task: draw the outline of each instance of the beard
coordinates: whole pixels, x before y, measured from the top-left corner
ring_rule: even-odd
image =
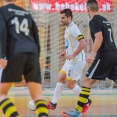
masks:
[[[65,26],[66,26],[70,23],[67,22],[65,22],[63,23],[62,21],[62,25]]]

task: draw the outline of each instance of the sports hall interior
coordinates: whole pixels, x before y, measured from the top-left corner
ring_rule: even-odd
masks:
[[[41,48],[41,52],[39,61],[40,63],[42,79],[43,92],[43,96],[44,98],[47,102],[51,100],[54,94],[54,89],[56,85],[56,77],[59,71],[64,63],[65,59],[59,57],[59,52],[61,52],[64,48],[64,35],[65,27],[62,26],[59,20],[60,20],[59,16],[59,12],[50,12],[40,11],[34,10],[31,6],[31,0],[16,0],[16,4],[29,11],[32,15],[35,20],[39,30],[39,36]],[[107,78],[106,81],[97,81],[92,87],[92,89],[90,99],[92,100],[92,104],[87,112],[82,114],[82,117],[117,117],[117,85],[112,81]],[[36,117],[35,112],[36,111],[32,111],[28,108],[28,104],[31,99],[27,86],[27,85],[22,75],[22,82],[13,83],[13,84],[8,94],[9,98],[14,102],[21,117]],[[77,102],[77,98],[74,93],[65,86],[65,88],[60,97],[58,101],[56,110],[49,110],[49,117],[61,117],[63,116],[59,113],[62,111],[66,111],[71,110],[75,108]],[[90,51],[92,46],[92,42],[91,40],[89,27],[88,25],[89,19],[86,13],[76,13],[76,12],[72,15],[74,15],[74,22],[78,25],[86,40],[87,44],[86,49],[85,47],[86,56],[88,55]],[[112,26],[113,30],[114,38],[117,45],[117,22],[116,24],[117,18],[117,0],[112,0],[113,7],[113,11],[101,13],[101,15],[105,16],[110,22]],[[82,85],[82,80],[85,75],[86,71],[90,65],[91,64],[87,64],[83,72],[83,74],[81,80],[77,82],[81,87]],[[2,110],[0,108],[0,117],[5,117],[3,114]],[[2,2],[0,2],[0,6],[2,6]],[[44,1],[42,0],[38,0],[42,2]],[[104,0],[108,2],[110,0]]]

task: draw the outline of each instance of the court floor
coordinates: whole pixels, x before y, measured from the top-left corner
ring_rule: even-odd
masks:
[[[88,111],[86,113],[82,114],[82,117],[117,117],[117,89],[107,90],[98,89],[94,89],[91,91],[91,95],[90,97],[92,100],[92,104]],[[28,103],[30,99],[30,97],[28,89],[26,87],[22,87],[18,88],[19,87],[15,88],[11,88],[8,95],[12,100],[16,106],[21,117],[36,117],[35,112],[36,111],[30,111],[28,108]],[[49,117],[63,117],[60,114],[61,111],[66,111],[74,109],[76,105],[77,99],[77,98],[71,90],[64,90],[62,93],[61,97],[59,99],[58,104],[56,110],[49,110]],[[45,89],[43,92],[44,99],[47,101],[50,101],[52,99],[54,90],[50,89]],[[2,112],[0,109],[0,117],[5,117]]]

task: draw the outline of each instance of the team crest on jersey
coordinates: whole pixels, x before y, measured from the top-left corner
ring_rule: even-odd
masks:
[[[68,39],[65,39],[65,47],[67,50],[69,46],[69,42]]]

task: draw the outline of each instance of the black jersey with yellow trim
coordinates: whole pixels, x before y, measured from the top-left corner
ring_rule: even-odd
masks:
[[[100,48],[99,49],[97,53],[97,55],[100,54],[98,55],[104,54],[108,54],[112,52],[117,53],[117,49],[114,41],[112,30],[111,25],[108,21],[107,19],[102,16],[98,15],[95,15],[92,20],[91,20],[89,24],[91,32],[91,36],[94,42],[95,38],[95,34],[99,32],[102,32],[103,37],[103,41]]]
[[[2,45],[1,48],[1,57],[5,56],[9,56],[18,53],[22,53],[27,52],[34,53],[39,55],[40,51],[39,39],[37,26],[36,25],[31,15],[27,11],[20,7],[13,4],[9,4],[9,5],[4,6],[0,8],[0,18],[1,16],[0,23],[0,45]],[[4,33],[3,31],[4,29]],[[6,39],[6,43],[5,41]]]

